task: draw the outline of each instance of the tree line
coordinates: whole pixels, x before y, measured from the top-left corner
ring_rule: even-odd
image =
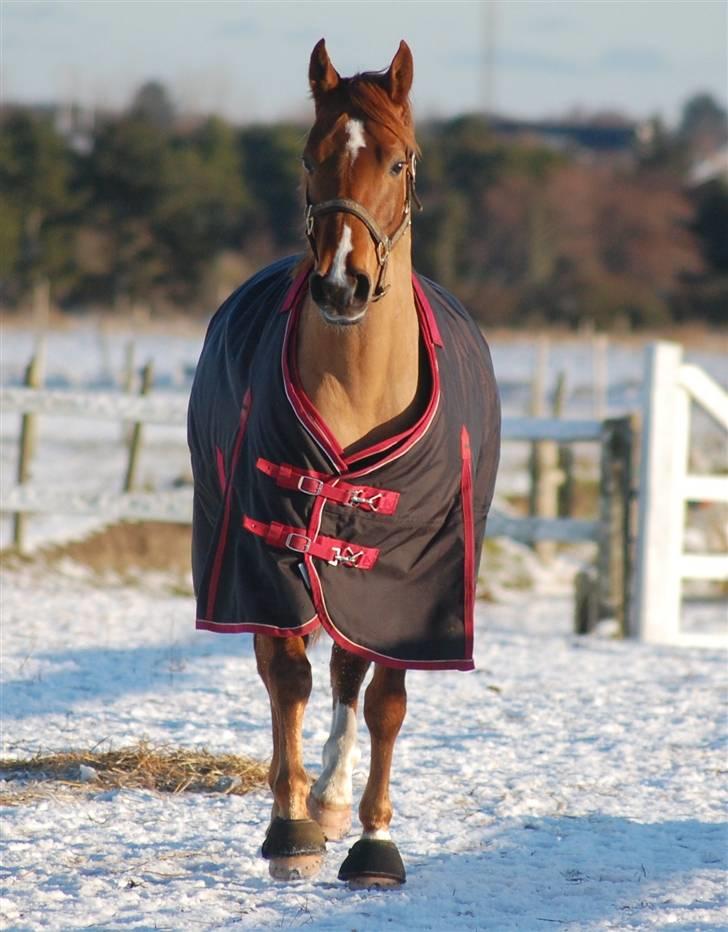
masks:
[[[630,151],[608,156],[550,146],[532,134],[503,137],[480,115],[422,124],[418,133],[423,153],[416,182],[426,210],[414,218],[415,268],[454,291],[483,324],[517,326],[550,323],[572,326],[659,326],[675,321],[725,322],[728,296],[728,183],[720,176],[688,185],[688,167],[702,154],[725,145],[728,134],[725,110],[705,94],[686,103],[679,127],[670,131],[655,120]],[[304,250],[300,159],[307,128],[288,124],[234,127],[215,115],[187,124],[175,115],[163,88],[150,83],[140,90],[127,113],[97,119],[83,142],[57,129],[53,119],[26,108],[5,108],[0,129],[0,304],[6,309],[23,308],[38,281],[50,281],[54,304],[69,311],[144,305],[156,313],[176,311],[205,316],[244,278],[277,256]]]

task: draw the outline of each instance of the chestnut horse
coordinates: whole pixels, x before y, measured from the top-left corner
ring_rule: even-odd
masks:
[[[352,773],[357,763],[357,710],[359,693],[370,665],[375,667],[364,697],[364,717],[371,739],[371,767],[358,810],[363,831],[341,866],[339,877],[356,885],[400,885],[406,872],[391,835],[390,773],[395,742],[406,714],[406,669],[472,669],[473,610],[478,558],[494,484],[499,452],[499,404],[489,353],[477,329],[457,300],[412,271],[411,228],[417,149],[409,101],[413,72],[412,53],[403,41],[387,71],[340,78],[321,40],[313,50],[308,73],[316,114],[303,154],[309,257],[276,263],[246,283],[223,305],[211,322],[191,393],[189,433],[195,484],[193,559],[199,629],[254,633],[258,669],[270,700],[274,745],[268,781],[275,801],[262,852],[275,879],[311,878],[321,866],[326,842],[343,838],[351,827]],[[313,679],[306,651],[309,635],[321,626],[333,638],[330,671],[334,710],[320,775],[312,785],[304,767],[301,726]]]

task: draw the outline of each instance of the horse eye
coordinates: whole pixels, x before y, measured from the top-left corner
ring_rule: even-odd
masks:
[[[404,168],[406,163],[403,161],[398,161],[392,166],[391,170],[391,174],[395,176],[401,174]]]
[[[308,174],[312,174],[314,170],[314,167],[310,160],[304,155],[301,160],[304,169]]]

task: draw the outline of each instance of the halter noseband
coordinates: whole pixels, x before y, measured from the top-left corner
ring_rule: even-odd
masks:
[[[311,246],[314,257],[318,259],[314,230],[315,219],[326,214],[338,212],[350,213],[364,223],[373,239],[379,267],[379,274],[371,302],[381,299],[387,292],[390,286],[384,283],[388,261],[394,247],[411,224],[411,203],[413,199],[419,211],[423,208],[416,192],[415,185],[416,166],[414,152],[407,160],[406,175],[406,193],[402,221],[391,236],[385,233],[371,214],[364,206],[353,200],[344,198],[333,199],[312,204],[306,189],[305,232]]]

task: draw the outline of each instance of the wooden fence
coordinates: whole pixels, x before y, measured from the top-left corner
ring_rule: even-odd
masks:
[[[699,368],[683,363],[681,347],[661,342],[647,349],[641,436],[638,537],[633,547],[633,460],[637,456],[634,418],[571,420],[554,417],[504,418],[503,442],[529,442],[535,449],[546,443],[563,451],[571,444],[587,442],[600,445],[599,512],[590,520],[539,514],[519,518],[494,509],[488,521],[488,537],[508,537],[538,546],[539,542],[593,542],[597,547],[597,562],[577,577],[576,630],[588,631],[600,617],[617,617],[622,632],[649,641],[685,644],[726,644],[728,637],[687,634],[681,627],[682,588],[684,579],[728,580],[728,555],[684,553],[686,503],[700,501],[728,503],[728,475],[694,475],[688,469],[691,403],[698,403],[723,430],[728,432],[728,394]],[[38,416],[115,420],[134,425],[131,437],[141,438],[141,424],[185,425],[187,396],[157,392],[139,396],[120,393],[52,391],[29,387],[38,381],[29,366],[28,387],[0,389],[0,410],[22,414],[21,457],[17,484],[4,494],[0,510],[15,515],[16,527],[22,532],[26,513],[95,514],[109,520],[153,520],[187,523],[191,521],[191,491],[189,487],[157,492],[135,492],[130,481],[123,492],[75,493],[33,485],[28,467]],[[551,455],[531,460],[549,464],[547,470],[531,477],[551,490],[565,479],[552,449]],[[545,496],[531,492],[531,501],[541,501]]]
[[[592,542],[598,546],[597,573],[588,573],[580,583],[576,626],[581,632],[589,629],[601,617],[615,616],[624,629],[628,610],[630,569],[624,544],[630,537],[629,483],[632,442],[630,419],[596,420],[572,420],[535,418],[504,418],[503,440],[563,446],[587,441],[601,446],[600,510],[592,520],[563,517],[536,515],[516,517],[494,509],[488,519],[488,537],[508,537],[530,545],[545,541],[569,543]],[[141,424],[184,426],[186,418],[187,397],[158,392],[136,396],[120,393],[53,391],[28,388],[5,388],[0,391],[0,410],[22,414],[24,425],[29,417],[48,416],[132,422],[135,426],[133,436],[140,437]],[[125,519],[189,523],[191,519],[191,490],[187,488],[153,492],[123,491],[73,493],[30,483],[26,467],[19,482],[4,495],[0,510],[20,515],[44,513],[100,515],[107,521]],[[544,471],[535,478],[554,492],[560,479]],[[22,539],[15,542],[22,549]]]

